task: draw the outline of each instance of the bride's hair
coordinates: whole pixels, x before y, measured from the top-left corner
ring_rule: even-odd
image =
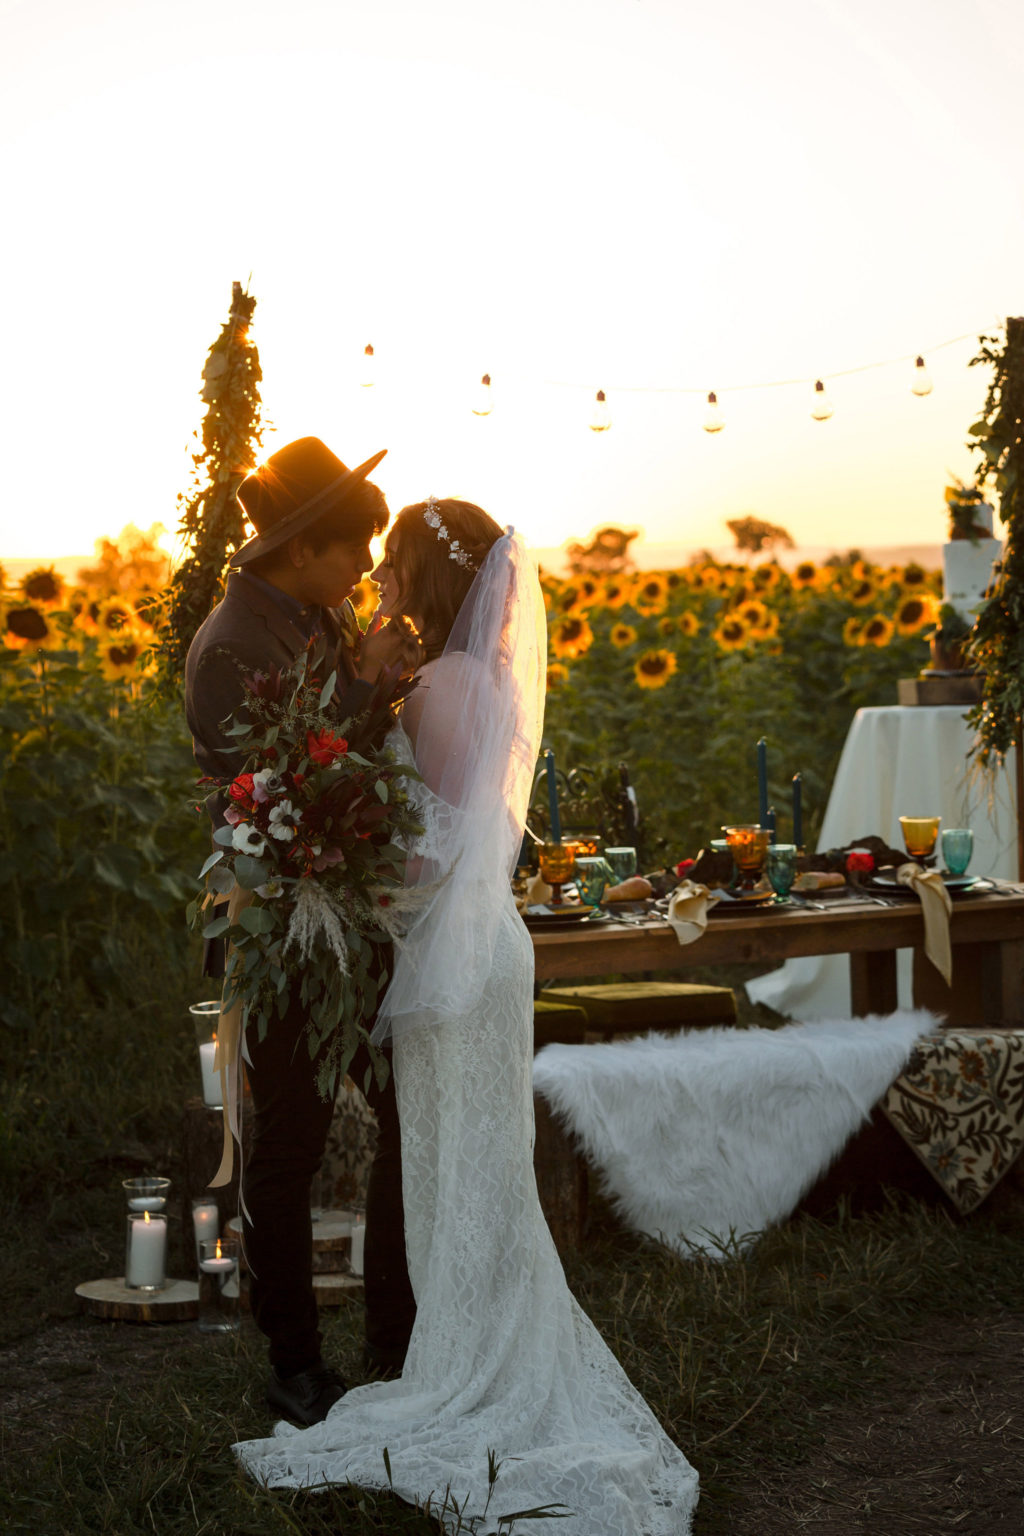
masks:
[[[414,593],[417,617],[422,620],[421,640],[428,661],[441,655],[459,611],[490,548],[502,535],[502,529],[486,512],[474,504],[455,499],[431,500],[403,507],[392,526],[396,535],[393,568],[400,591],[407,600]]]

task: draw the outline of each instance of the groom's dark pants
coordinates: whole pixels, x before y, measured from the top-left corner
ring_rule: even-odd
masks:
[[[296,997],[283,1020],[275,1020],[260,1043],[255,1029],[247,1030],[248,1072],[254,1111],[251,1151],[243,1172],[245,1250],[250,1271],[252,1317],[268,1339],[270,1362],[285,1376],[306,1368],[321,1357],[321,1337],[312,1279],[311,1183],[321,1164],[334,1106],[322,1100],[315,1085],[317,1061],[311,1061],[304,1033],[305,1015]],[[399,1127],[393,1073],[382,1090],[372,1081],[366,1099],[378,1118],[379,1138],[367,1189],[364,1277],[367,1344],[371,1360],[402,1359],[416,1313],[405,1255]],[[363,1045],[351,1063],[350,1075],[361,1088],[370,1059]]]

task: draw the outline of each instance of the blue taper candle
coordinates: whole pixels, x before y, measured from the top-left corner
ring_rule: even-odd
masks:
[[[549,798],[550,836],[551,841],[557,843],[561,841],[561,829],[558,802],[558,796],[554,754],[550,748],[545,751],[545,763]]]
[[[802,775],[798,772],[792,778],[792,801],[793,841],[798,849],[803,846],[802,823]]]
[[[776,841],[776,814],[774,806],[768,809],[767,815],[766,826],[770,833],[770,840],[773,845]]]
[[[757,744],[757,765],[759,808],[759,824],[763,827],[767,826],[768,806],[767,767],[767,745],[766,738],[762,737]]]

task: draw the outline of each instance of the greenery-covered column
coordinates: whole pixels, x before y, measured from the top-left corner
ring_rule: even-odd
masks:
[[[167,588],[158,652],[163,691],[173,693],[182,686],[185,659],[193,637],[219,597],[229,559],[244,541],[243,517],[235,495],[239,482],[257,461],[262,438],[259,355],[249,333],[256,300],[234,282],[230,315],[208,354],[203,371],[202,399],[208,404],[202,426],[202,450],[193,455],[193,474],[189,491],[178,496],[179,529],[186,551]]]
[[[1024,759],[1021,724],[1024,719],[1024,444],[1024,317],[1008,318],[1005,338],[983,337],[980,353],[971,364],[988,364],[994,369],[982,415],[969,431],[981,459],[978,484],[992,483],[999,496],[1006,541],[1000,572],[991,595],[982,607],[969,641],[969,657],[984,673],[984,696],[967,717],[978,733],[974,754],[986,770],[1001,766],[1010,747],[1016,746],[1016,768],[1019,878],[1024,879]]]

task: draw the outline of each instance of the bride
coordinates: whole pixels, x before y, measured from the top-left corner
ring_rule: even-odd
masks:
[[[519,847],[540,743],[545,683],[545,614],[537,573],[521,539],[471,503],[430,498],[399,513],[374,578],[381,584],[380,617],[416,626],[426,658],[390,743],[422,776],[411,787],[425,831],[411,851],[401,908],[406,929],[373,1038],[392,1040],[402,1142],[406,1248],[418,1312],[402,1376],[352,1389],[320,1424],[301,1430],[279,1423],[272,1437],[234,1447],[246,1471],[269,1487],[355,1483],[439,1506],[447,1489],[469,1530],[491,1500],[487,1520],[545,1505],[559,1518],[529,1519],[529,1529],[545,1536],[671,1536],[689,1531],[698,1476],[666,1435],[572,1296],[540,1208],[533,1171],[533,946],[511,898],[510,879]],[[500,1466],[491,1494],[488,1459]]]

